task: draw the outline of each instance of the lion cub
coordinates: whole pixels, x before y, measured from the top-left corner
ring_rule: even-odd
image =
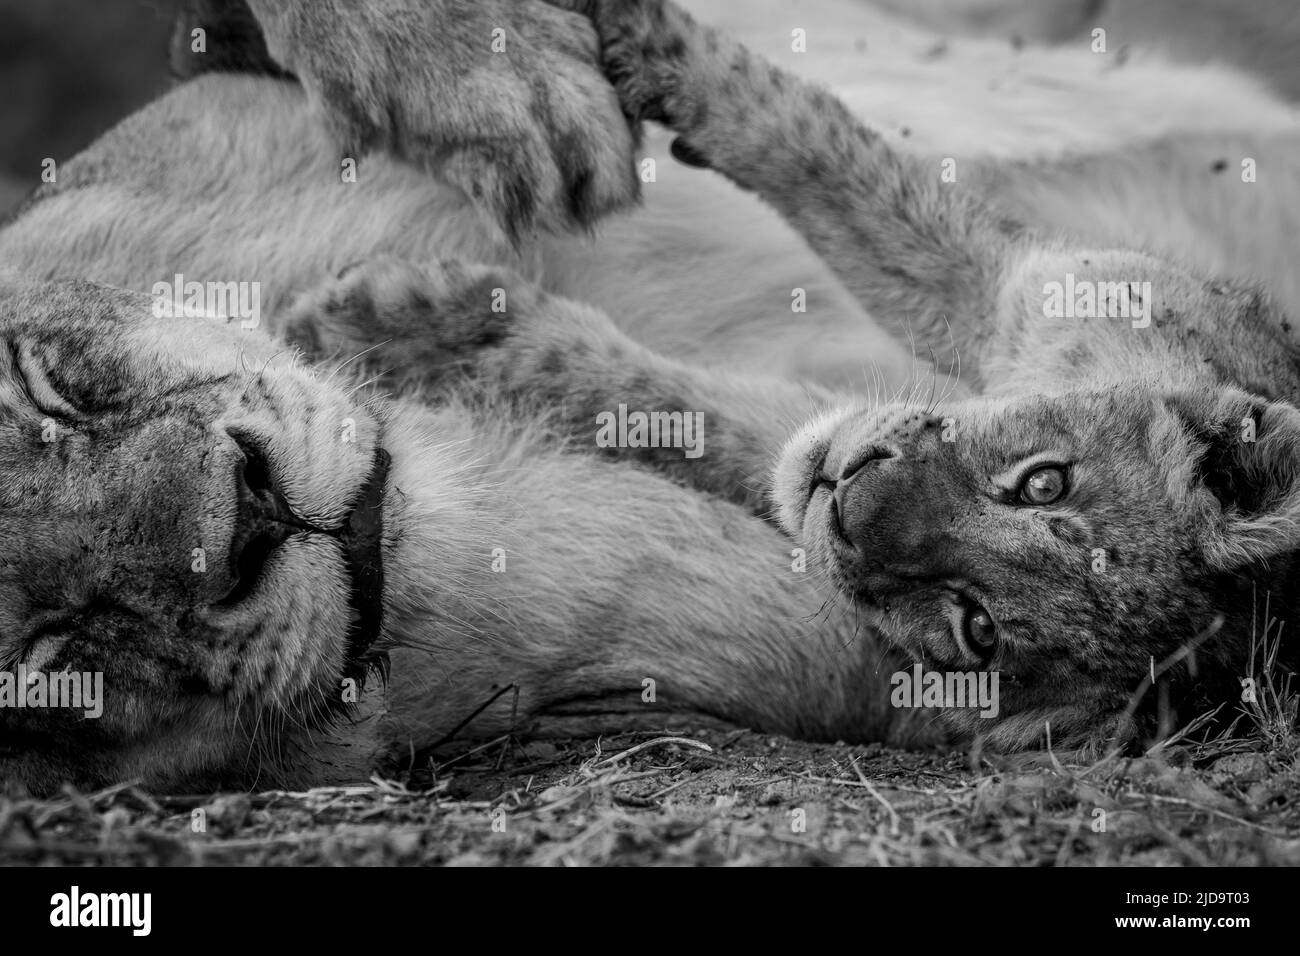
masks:
[[[797,382],[696,368],[632,342],[598,311],[532,290],[521,278],[511,291],[519,305],[503,316],[474,300],[435,315],[411,314],[390,289],[361,326],[333,330],[353,344],[392,337],[425,382],[464,368],[516,394],[559,410],[575,438],[591,444],[600,412],[617,407],[703,412],[709,453],[695,460],[670,447],[632,447],[602,452],[642,460],[683,482],[775,519],[875,629],[927,669],[999,673],[1002,715],[991,723],[967,708],[943,711],[950,725],[1008,747],[1033,743],[1049,728],[1057,741],[1131,729],[1136,690],[1151,731],[1240,698],[1256,650],[1297,614],[1300,503],[1300,348],[1278,307],[1256,288],[1203,276],[1141,251],[1088,247],[1045,237],[943,178],[940,168],[897,153],[830,94],[775,67],[664,1],[585,3],[601,37],[604,68],[628,117],[664,123],[676,133],[675,156],[721,174],[778,209],[868,310],[971,388],[975,397],[955,399],[940,386],[881,403]],[[316,325],[310,307],[295,323],[301,332]],[[1280,660],[1292,667],[1297,653],[1284,641]]]

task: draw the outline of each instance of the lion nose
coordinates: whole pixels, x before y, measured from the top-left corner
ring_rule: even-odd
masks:
[[[900,457],[898,450],[889,446],[880,444],[873,444],[862,450],[847,461],[842,469],[837,481],[837,485],[845,485],[859,475],[867,466],[883,461]]]
[[[243,456],[236,477],[236,518],[230,553],[231,589],[218,603],[223,606],[234,605],[251,593],[272,553],[289,537],[304,530],[315,530],[312,526],[295,515],[282,491],[272,480],[270,466],[261,450],[241,436],[232,435]]]
[[[832,490],[832,516],[840,533],[848,539],[852,540],[844,524],[846,498],[855,482],[866,472],[870,471],[880,463],[900,457],[896,449],[883,445],[871,445],[849,459],[841,469],[838,477],[830,478],[823,467],[818,479]]]

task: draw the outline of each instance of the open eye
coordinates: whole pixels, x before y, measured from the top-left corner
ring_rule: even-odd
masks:
[[[1025,476],[1020,485],[1018,496],[1021,502],[1033,505],[1045,505],[1054,503],[1064,496],[1068,488],[1067,474],[1064,468],[1054,465],[1038,467]]]
[[[997,624],[987,610],[980,605],[971,603],[967,605],[964,610],[961,623],[962,637],[968,648],[977,655],[984,658],[989,657],[997,646],[998,640]]]

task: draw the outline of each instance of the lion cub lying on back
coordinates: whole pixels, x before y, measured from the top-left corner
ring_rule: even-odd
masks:
[[[415,266],[358,277],[331,295],[367,301],[365,323],[353,324],[314,302],[297,327],[310,340],[360,344],[394,337],[405,373],[430,380],[471,358],[481,378],[562,411],[576,439],[590,441],[599,412],[616,407],[703,411],[711,452],[696,462],[675,449],[624,449],[683,482],[769,515],[812,554],[869,625],[929,669],[997,671],[1003,689],[1002,716],[991,728],[971,710],[946,710],[945,720],[1008,746],[1038,738],[1047,723],[1058,738],[1095,729],[1114,731],[1143,680],[1160,680],[1159,715],[1167,723],[1239,698],[1254,643],[1293,619],[1300,598],[1295,557],[1300,541],[1300,353],[1285,316],[1257,290],[1204,278],[1137,251],[1083,248],[1045,239],[943,183],[938,170],[897,154],[827,93],[781,71],[661,0],[627,3],[587,3],[601,36],[605,69],[629,117],[663,122],[678,134],[674,153],[761,195],[787,218],[869,310],[915,338],[918,352],[960,357],[961,375],[980,395],[958,402],[930,393],[901,403],[867,404],[821,391],[699,370],[637,346],[592,309],[542,296],[504,317],[477,303],[430,317],[404,294],[425,282]],[[786,444],[765,489],[766,449],[779,442],[797,408],[812,418]],[[1297,651],[1286,641],[1281,660],[1294,667]]]

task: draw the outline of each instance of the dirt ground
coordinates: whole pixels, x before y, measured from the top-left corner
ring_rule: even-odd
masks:
[[[1114,758],[1086,766],[1063,762],[1049,752],[1006,758],[958,753],[910,753],[881,748],[807,744],[741,731],[711,730],[685,736],[632,735],[556,743],[497,744],[444,761],[426,789],[378,779],[367,785],[290,794],[154,795],[130,785],[43,801],[0,797],[0,864],[228,865],[979,865],[1300,865],[1300,771],[1294,737],[1270,744],[1262,736],[1175,746],[1137,759]]]
[[[646,734],[547,743],[503,744],[445,759],[432,779],[417,783],[388,781],[294,794],[157,794],[129,785],[40,801],[0,794],[0,864],[279,865],[307,864],[526,865],[919,865],[1300,864],[1300,743],[1292,721],[1282,732],[1174,746],[1144,757],[1079,764],[1045,752],[1009,758],[967,753],[912,753],[882,748],[808,744],[740,731],[703,730],[681,737]],[[171,0],[92,5],[84,0],[0,0],[7,29],[0,41],[0,76],[13,94],[0,102],[0,213],[35,186],[43,157],[67,158],[118,118],[165,88]],[[1269,73],[1253,39],[1248,65]]]

